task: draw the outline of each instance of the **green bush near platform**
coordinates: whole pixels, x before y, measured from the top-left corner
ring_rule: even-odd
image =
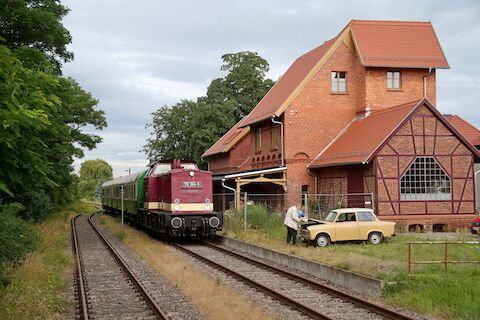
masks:
[[[35,249],[39,238],[38,234],[32,225],[18,217],[16,215],[23,207],[19,204],[13,204],[0,206],[0,288],[1,288],[9,284],[10,280],[7,271],[7,267],[20,263],[25,258],[28,253]]]

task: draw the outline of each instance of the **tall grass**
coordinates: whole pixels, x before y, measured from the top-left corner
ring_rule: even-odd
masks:
[[[11,281],[9,285],[0,289],[0,319],[31,319],[62,318],[63,309],[67,306],[62,294],[69,284],[69,278],[73,267],[69,242],[69,217],[86,208],[84,205],[74,205],[63,211],[58,212],[50,216],[43,222],[34,226],[40,236],[40,240],[36,250],[28,255],[22,265],[10,269],[9,274]]]
[[[234,234],[238,237],[244,237],[246,233],[253,233],[251,232],[263,233],[276,240],[283,240],[286,236],[286,229],[283,223],[284,213],[278,212],[270,212],[262,205],[254,204],[256,205],[248,205],[247,209],[246,224],[246,230],[244,230],[245,226],[245,214],[243,210],[239,210],[225,213],[224,218],[224,228],[226,233]]]

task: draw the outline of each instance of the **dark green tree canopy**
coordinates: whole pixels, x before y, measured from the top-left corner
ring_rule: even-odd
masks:
[[[58,0],[0,0],[0,35],[5,41],[5,45],[14,50],[23,49],[19,57],[31,62],[34,58],[42,60],[36,53],[27,51],[36,50],[46,55],[50,61],[54,62],[56,71],[60,71],[61,62],[67,62],[73,60],[73,53],[68,51],[66,46],[72,41],[69,31],[63,25],[61,21],[69,10]]]
[[[222,55],[223,64],[220,69],[228,73],[223,77],[212,80],[208,88],[206,96],[200,97],[195,101],[183,100],[172,106],[163,106],[153,113],[153,120],[147,127],[153,128],[152,136],[147,141],[144,150],[151,161],[161,158],[181,158],[194,159],[201,165],[206,165],[200,158],[204,151],[230,129],[233,125],[250,112],[273,85],[273,81],[265,78],[269,68],[268,62],[256,53],[245,51],[231,54]]]
[[[95,108],[98,102],[73,79],[61,77],[61,62],[70,61],[74,57],[65,46],[72,41],[70,35],[60,21],[69,10],[56,0],[0,0],[0,175],[0,204],[18,202],[24,204],[24,210],[21,215],[29,219],[40,219],[45,217],[51,207],[49,203],[60,205],[73,199],[76,193],[74,185],[77,181],[71,174],[73,157],[82,157],[84,148],[92,149],[102,140],[99,136],[85,131],[86,126],[101,130],[106,126],[104,112]],[[41,202],[45,204],[43,212],[37,212],[40,206],[29,208],[29,203]]]

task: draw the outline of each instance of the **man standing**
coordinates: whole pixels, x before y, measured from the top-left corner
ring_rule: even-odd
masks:
[[[300,210],[304,207],[301,205],[297,206],[293,205],[287,211],[285,216],[284,223],[287,228],[287,244],[291,243],[292,245],[296,245],[297,236],[298,222],[303,219],[301,219],[298,215],[298,210]]]

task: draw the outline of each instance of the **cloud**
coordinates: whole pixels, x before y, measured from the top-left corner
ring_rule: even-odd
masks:
[[[352,19],[376,19],[432,21],[438,37],[452,69],[437,71],[437,106],[441,112],[458,114],[480,127],[480,109],[476,104],[480,99],[478,79],[480,70],[477,54],[480,48],[480,3],[476,1],[381,1],[375,0],[334,2],[309,0],[293,2],[288,0],[242,1],[199,1],[193,0],[177,1],[155,0],[137,2],[128,0],[78,1],[68,0],[64,3],[71,9],[64,22],[74,38],[70,48],[75,54],[75,60],[65,65],[64,74],[74,78],[100,101],[99,108],[106,111],[109,128],[99,133],[104,139],[97,149],[86,152],[85,159],[103,158],[113,164],[116,175],[123,174],[128,167],[139,169],[148,162],[140,151],[150,134],[144,125],[151,121],[151,113],[161,105],[174,103],[183,98],[194,98],[204,94],[211,80],[222,75],[220,69],[222,54],[246,50],[256,51],[270,63],[269,77],[277,80],[297,57],[333,37]]]

